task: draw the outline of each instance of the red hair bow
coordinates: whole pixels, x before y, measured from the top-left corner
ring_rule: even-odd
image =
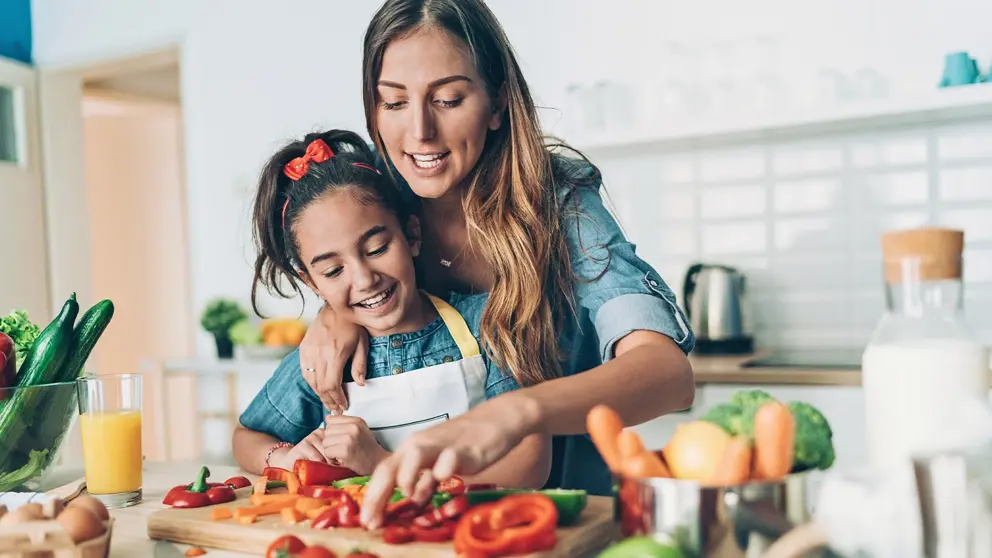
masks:
[[[328,145],[321,139],[317,139],[309,144],[303,156],[294,158],[284,166],[284,174],[292,180],[297,181],[301,179],[308,171],[310,162],[319,163],[325,162],[334,156],[334,153]]]

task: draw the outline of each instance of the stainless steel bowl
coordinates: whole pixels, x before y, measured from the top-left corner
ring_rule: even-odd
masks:
[[[790,475],[779,482],[754,482],[734,487],[705,487],[693,481],[658,478],[645,479],[617,477],[618,495],[616,499],[615,518],[619,523],[623,537],[651,535],[666,542],[677,544],[686,556],[700,558],[758,558],[780,537],[795,527],[808,522],[812,512],[809,500],[813,496],[811,482],[819,472],[813,471]],[[818,551],[808,556],[821,557],[835,556],[827,551]]]

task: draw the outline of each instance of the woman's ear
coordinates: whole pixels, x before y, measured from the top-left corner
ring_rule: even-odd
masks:
[[[502,123],[502,116],[507,107],[508,100],[507,97],[506,84],[504,83],[499,90],[494,104],[494,108],[489,125],[490,130],[494,131],[499,129]]]
[[[419,218],[415,215],[411,215],[408,219],[405,229],[405,234],[410,245],[410,249],[412,257],[417,257],[419,256],[422,244],[422,236]]]

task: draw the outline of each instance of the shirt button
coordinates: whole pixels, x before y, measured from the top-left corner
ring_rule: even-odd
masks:
[[[399,366],[394,366],[392,369],[392,374],[395,375],[401,374],[404,370]]]
[[[657,281],[653,279],[652,278],[649,282],[649,284],[653,287],[657,287],[658,285]]]
[[[444,356],[443,358],[443,362],[445,363],[449,363],[453,361],[453,358],[450,356]]]
[[[403,346],[403,342],[401,338],[397,337],[395,337],[391,340],[391,344],[392,348],[397,349],[401,348]]]

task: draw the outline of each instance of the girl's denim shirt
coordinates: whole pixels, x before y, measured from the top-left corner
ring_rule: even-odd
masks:
[[[320,426],[329,412],[303,378],[298,349],[286,357],[240,417],[241,424],[249,429],[266,433],[284,441],[296,444]],[[417,332],[370,338],[367,378],[389,376],[462,359],[459,349],[442,319],[438,317]],[[446,297],[447,302],[462,315],[474,336],[479,340],[479,323],[488,294],[464,295],[452,293]],[[491,362],[483,351],[483,359],[487,368],[486,399],[517,389],[519,385],[511,375],[505,374]]]

